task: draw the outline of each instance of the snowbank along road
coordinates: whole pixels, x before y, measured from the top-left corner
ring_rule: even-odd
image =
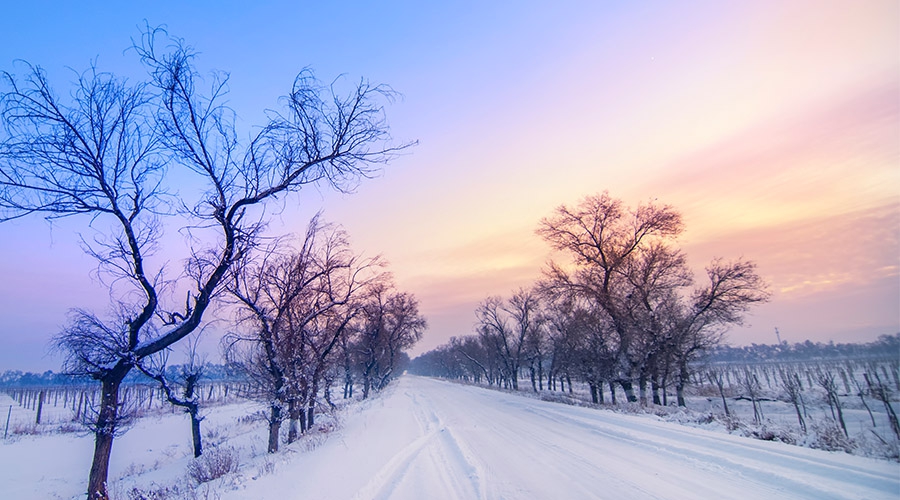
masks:
[[[884,498],[900,498],[900,468],[899,464],[722,434],[646,418],[551,403],[504,393],[417,377],[404,377],[360,412],[346,416],[344,430],[321,447],[280,467],[275,475],[248,482],[236,491],[225,492],[224,498],[475,499],[590,499],[663,498],[667,499]]]

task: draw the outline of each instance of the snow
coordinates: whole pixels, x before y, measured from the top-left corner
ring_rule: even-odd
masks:
[[[222,446],[234,447],[242,454],[240,471],[207,484],[219,499],[389,499],[726,498],[872,498],[900,498],[900,463],[751,439],[658,420],[651,416],[638,416],[558,404],[512,394],[424,378],[404,376],[374,398],[347,407],[338,417],[338,431],[318,430],[274,456],[265,455],[265,423],[244,417],[258,408],[246,403],[212,408],[203,424]],[[0,498],[79,498],[86,481],[93,441],[89,435],[45,434],[0,441]],[[110,490],[121,495],[135,485],[142,488],[185,482],[185,468],[190,459],[190,433],[185,414],[167,414],[143,418],[114,444]],[[319,423],[332,422],[326,415]]]

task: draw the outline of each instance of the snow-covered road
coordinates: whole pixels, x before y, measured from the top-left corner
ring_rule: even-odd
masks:
[[[895,463],[742,438],[645,418],[555,404],[509,394],[418,377],[403,377],[385,395],[345,418],[344,430],[317,449],[280,465],[274,474],[248,481],[222,498],[458,499],[707,498],[763,499],[786,498],[900,498],[900,466]]]

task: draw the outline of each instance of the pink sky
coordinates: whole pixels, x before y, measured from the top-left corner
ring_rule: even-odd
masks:
[[[386,256],[401,287],[416,294],[431,326],[417,352],[471,331],[474,306],[487,295],[505,295],[538,279],[550,249],[534,233],[539,220],[558,206],[604,190],[633,204],[653,198],[683,212],[688,229],[679,241],[698,271],[714,256],[752,259],[772,286],[773,299],[749,317],[750,326],[730,333],[732,344],[775,342],[775,326],[787,341],[865,341],[900,331],[900,11],[897,2],[757,1],[619,4],[596,2],[484,4],[480,2],[425,7],[396,1],[349,10],[324,6],[303,9],[290,6],[224,7],[200,16],[201,7],[162,3],[156,7],[107,9],[99,20],[79,10],[43,12],[40,5],[15,7],[0,23],[0,69],[11,69],[13,58],[27,58],[62,76],[65,64],[82,69],[93,56],[113,69],[130,67],[121,52],[143,18],[165,24],[202,50],[201,63],[232,71],[232,105],[251,123],[284,92],[297,70],[309,64],[326,80],[342,73],[389,83],[405,96],[387,110],[395,138],[419,140],[419,146],[349,196],[308,191],[299,210],[287,210],[273,225],[274,232],[302,229],[303,219],[324,205],[326,218],[345,225],[358,249]],[[37,218],[0,226],[0,336],[16,349],[0,355],[0,368],[55,368],[55,358],[38,358],[69,307],[105,307],[103,287],[90,277],[91,260],[80,254],[74,232],[87,222],[72,219],[51,231]],[[292,23],[308,17],[316,21],[308,30],[292,29]]]

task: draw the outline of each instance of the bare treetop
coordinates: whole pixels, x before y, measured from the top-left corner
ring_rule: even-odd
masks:
[[[563,205],[557,208],[553,216],[543,219],[537,232],[556,249],[572,252],[586,263],[598,265],[607,270],[619,267],[636,249],[640,248],[644,240],[653,237],[671,237],[680,234],[683,228],[680,214],[668,205],[658,206],[652,203],[641,205],[632,211],[623,208],[621,200],[610,197],[608,193],[585,197],[573,210]]]

